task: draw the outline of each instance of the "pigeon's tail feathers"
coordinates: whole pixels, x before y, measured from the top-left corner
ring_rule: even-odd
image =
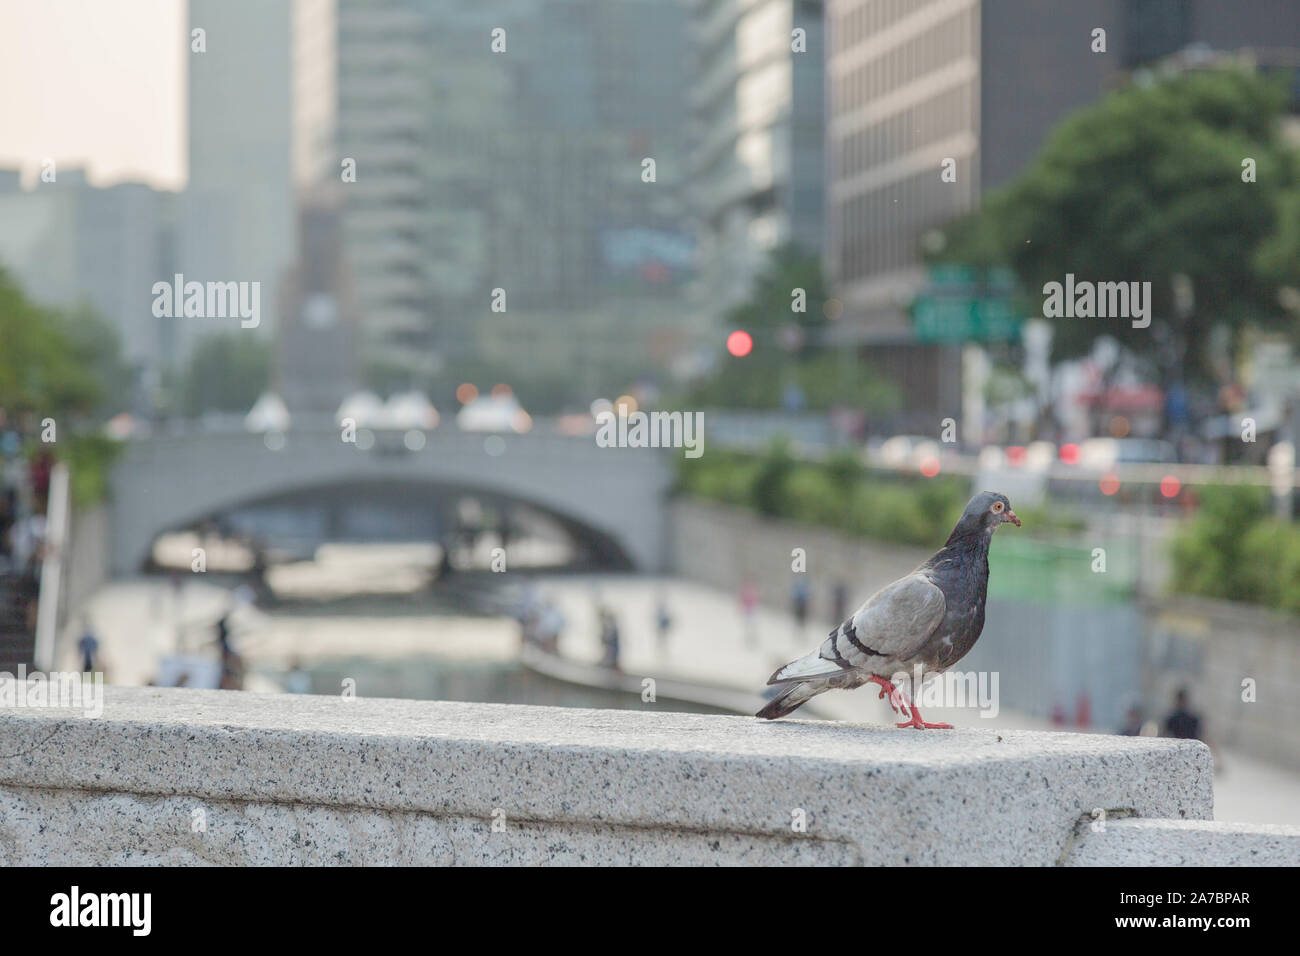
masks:
[[[842,673],[843,668],[820,656],[820,651],[813,651],[808,655],[786,664],[771,675],[767,682],[769,685],[793,681],[806,681],[822,679]]]
[[[756,716],[765,719],[775,719],[788,715],[797,709],[810,699],[828,689],[825,684],[794,683],[784,689],[757,712]]]

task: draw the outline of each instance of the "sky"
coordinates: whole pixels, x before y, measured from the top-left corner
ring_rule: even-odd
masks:
[[[34,181],[45,158],[55,159],[58,169],[85,165],[91,183],[103,186],[125,181],[142,181],[161,189],[181,189],[185,183],[187,162],[184,117],[187,49],[185,0],[0,0],[0,168],[22,167],[29,182]]]

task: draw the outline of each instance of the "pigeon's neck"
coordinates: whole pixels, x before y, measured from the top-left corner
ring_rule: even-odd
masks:
[[[992,536],[985,528],[972,531],[962,531],[956,530],[951,534],[944,547],[932,560],[931,564],[937,564],[946,559],[958,558],[967,561],[973,559],[987,561]]]
[[[981,551],[987,554],[991,541],[991,529],[981,527],[970,531],[955,529],[945,543],[945,550],[960,550],[970,552]]]

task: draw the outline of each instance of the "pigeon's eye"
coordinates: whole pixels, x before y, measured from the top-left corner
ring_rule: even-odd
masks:
[[[1004,504],[1000,501],[996,501],[992,506],[991,510],[995,513],[1001,513],[1004,509]]]

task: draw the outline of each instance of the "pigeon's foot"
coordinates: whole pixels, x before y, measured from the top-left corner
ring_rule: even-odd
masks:
[[[868,677],[868,683],[874,683],[880,686],[879,698],[884,699],[888,693],[890,707],[901,716],[910,715],[908,720],[896,724],[897,728],[938,729],[953,729],[952,724],[942,723],[932,723],[923,721],[914,703],[910,701],[904,692],[896,687],[888,679],[875,675]]]
[[[954,729],[952,724],[937,722],[927,722],[920,720],[917,712],[913,709],[913,719],[910,721],[897,723],[895,727],[902,728],[933,729]]]
[[[884,699],[888,693],[890,707],[901,716],[904,712],[907,702],[902,692],[895,687],[890,681],[877,675],[873,675],[868,678],[868,682],[878,684],[881,688],[877,699]]]
[[[911,716],[910,720],[895,725],[899,728],[905,728],[910,727],[920,729],[954,729],[952,725],[947,723],[933,723],[924,721],[921,717],[915,703],[908,701]]]

